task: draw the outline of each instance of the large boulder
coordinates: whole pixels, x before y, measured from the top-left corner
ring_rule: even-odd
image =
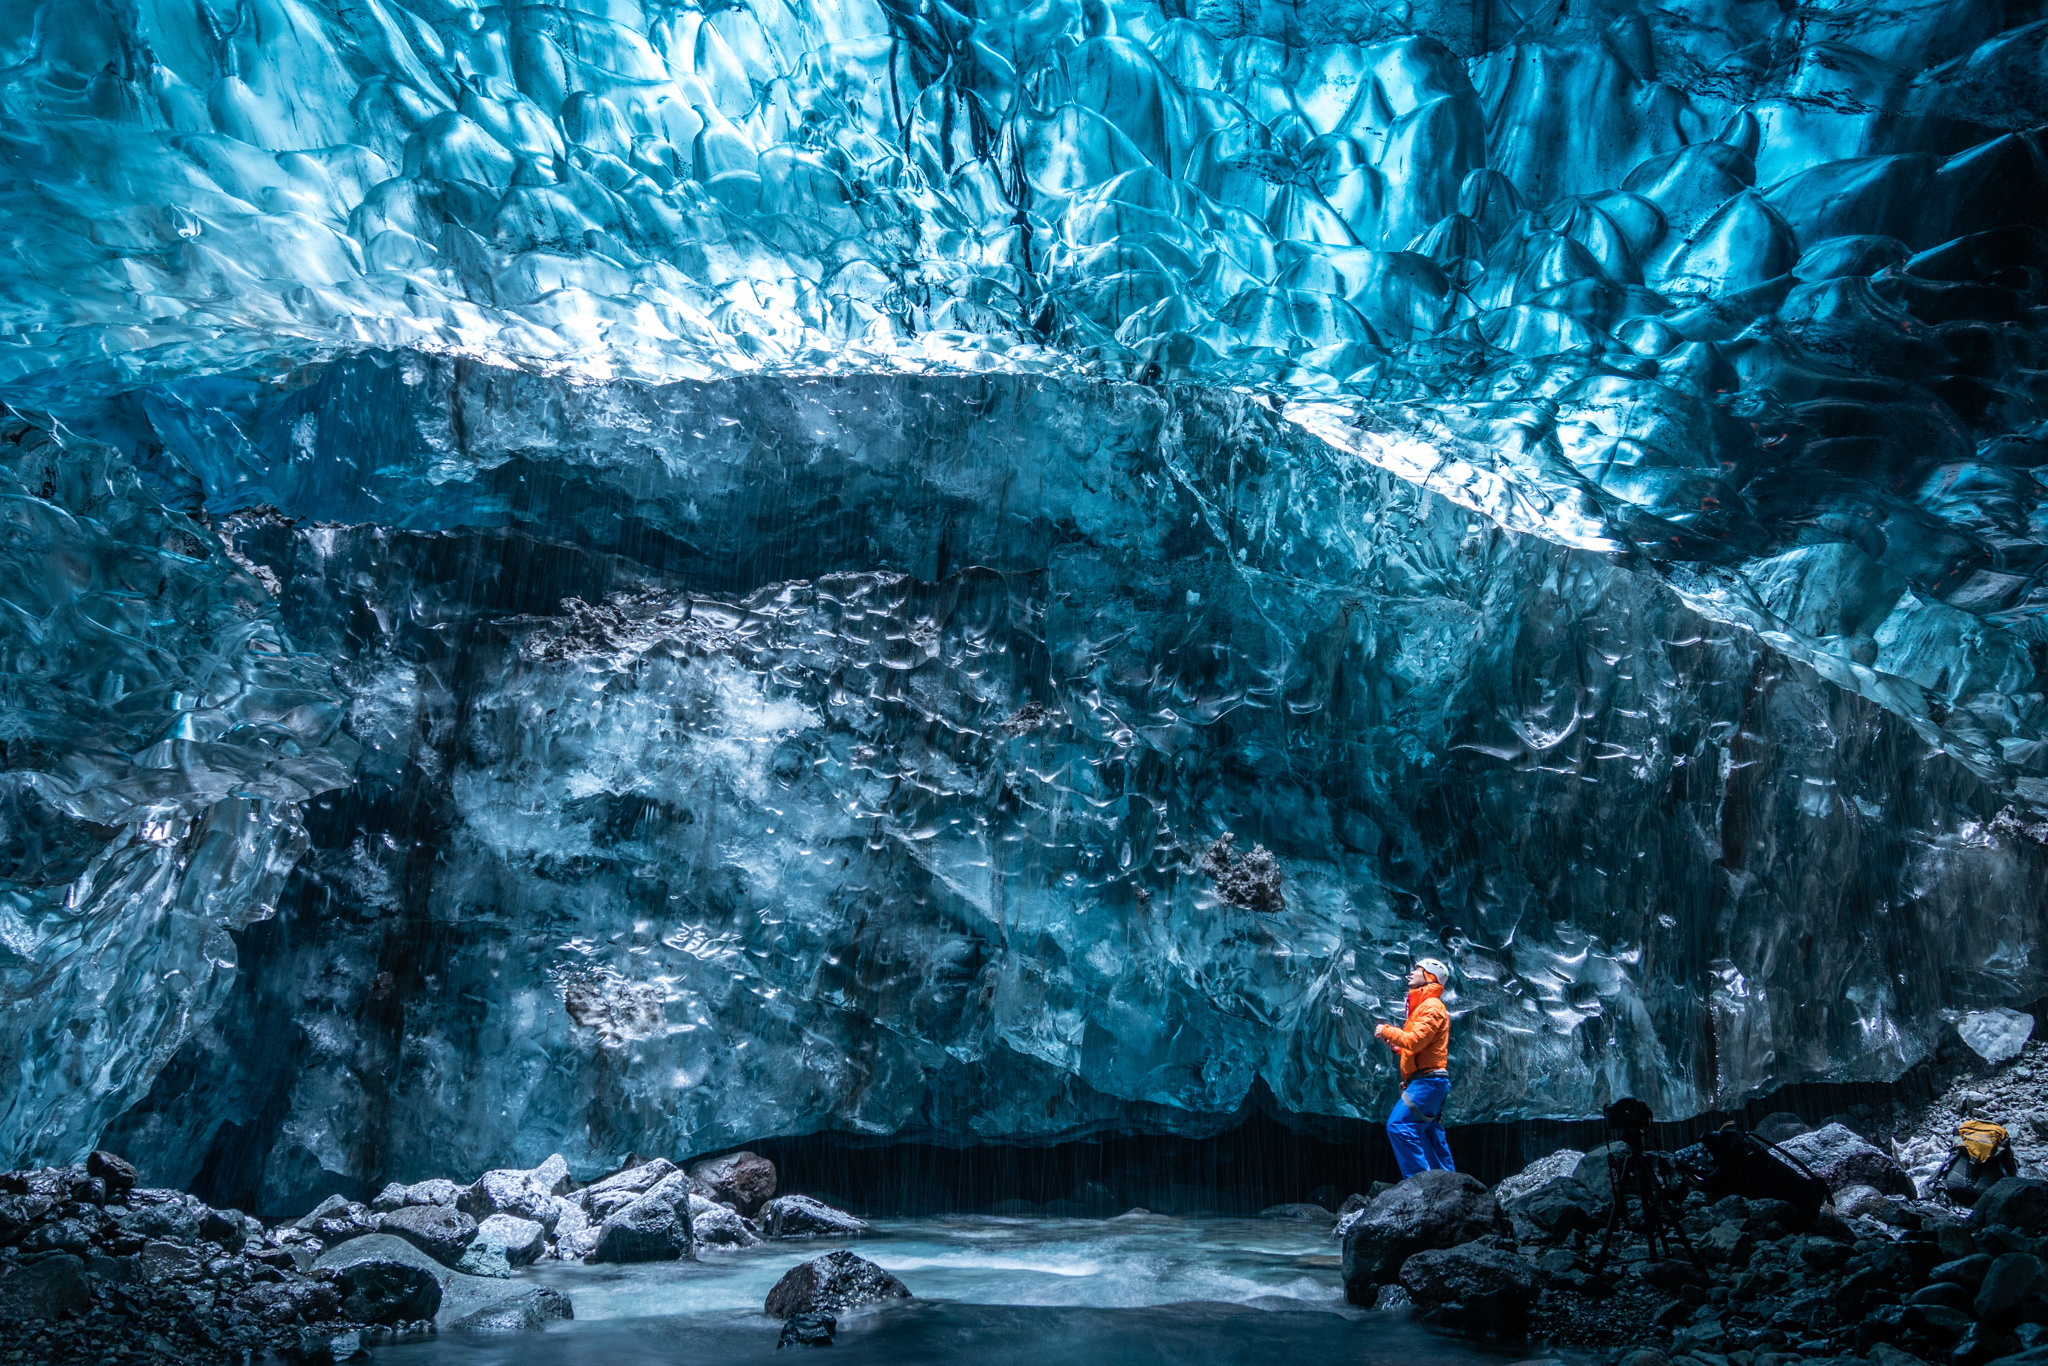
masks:
[[[467,1213],[452,1207],[436,1205],[411,1205],[389,1212],[382,1216],[380,1231],[400,1238],[421,1250],[438,1262],[451,1267],[458,1264],[477,1233],[478,1222]]]
[[[389,1183],[370,1204],[373,1210],[387,1212],[412,1205],[456,1206],[468,1188],[442,1177],[409,1184]]]
[[[497,1334],[537,1330],[555,1321],[574,1319],[573,1308],[568,1297],[551,1288],[537,1287],[511,1298],[488,1305],[452,1322],[447,1330],[458,1333]]]
[[[687,1176],[677,1171],[602,1222],[589,1261],[617,1263],[677,1260],[691,1255],[692,1237],[688,1199],[690,1188]]]
[[[1971,1223],[1983,1227],[2003,1225],[2031,1233],[2048,1232],[2048,1183],[2017,1177],[2006,1177],[1993,1184],[1979,1197],[1971,1212]]]
[[[1785,1138],[1777,1147],[1799,1159],[1834,1192],[1858,1185],[1873,1187],[1882,1194],[1894,1194],[1912,1198],[1917,1194],[1912,1178],[1899,1163],[1840,1123],[1830,1123],[1817,1130]]]
[[[578,1197],[593,1219],[601,1221],[645,1194],[665,1179],[679,1170],[675,1164],[665,1159],[657,1159],[625,1169],[590,1185],[578,1193]]]
[[[762,1228],[770,1238],[802,1238],[822,1236],[856,1236],[870,1232],[870,1227],[865,1221],[807,1196],[792,1195],[774,1198],[763,1206],[760,1218]]]
[[[1404,1261],[1419,1252],[1454,1247],[1505,1228],[1499,1205],[1485,1185],[1466,1173],[1427,1170],[1405,1180],[1376,1197],[1343,1226],[1342,1271],[1348,1297],[1355,1303],[1372,1305],[1380,1286],[1395,1284]]]
[[[778,1174],[769,1160],[749,1151],[742,1151],[697,1162],[688,1167],[688,1174],[708,1198],[730,1206],[744,1215],[752,1215],[775,1194]]]
[[[1456,1305],[1462,1321],[1500,1331],[1510,1331],[1524,1320],[1542,1285],[1534,1267],[1515,1253],[1474,1242],[1446,1249],[1424,1251],[1409,1257],[1400,1269],[1399,1282],[1414,1303],[1425,1310],[1443,1310]]]
[[[459,1198],[458,1207],[480,1220],[495,1214],[506,1214],[540,1223],[551,1229],[557,1217],[555,1198],[567,1189],[568,1169],[565,1159],[556,1154],[534,1170],[501,1169],[485,1173]]]
[[[1574,1175],[1554,1180],[1503,1205],[1503,1209],[1518,1240],[1525,1242],[1555,1242],[1577,1232],[1590,1232],[1602,1227],[1608,1216],[1610,1207],[1597,1191]]]
[[[901,1281],[874,1263],[844,1249],[823,1255],[792,1269],[768,1292],[764,1312],[770,1317],[785,1320],[799,1314],[834,1315],[859,1305],[913,1297]]]
[[[28,1265],[11,1264],[0,1278],[0,1317],[16,1323],[38,1320],[53,1322],[89,1312],[93,1302],[82,1259],[68,1254],[47,1255]]]

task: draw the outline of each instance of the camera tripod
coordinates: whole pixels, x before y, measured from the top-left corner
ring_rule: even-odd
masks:
[[[1640,1122],[1634,1113],[1615,1115],[1628,1101],[1610,1107],[1608,1117],[1628,1150],[1623,1154],[1609,1157],[1609,1186],[1612,1202],[1606,1227],[1592,1265],[1597,1269],[1605,1265],[1617,1233],[1626,1228],[1642,1233],[1653,1259],[1667,1260],[1675,1242],[1702,1277],[1708,1273],[1663,1190],[1652,1160],[1647,1151],[1649,1108],[1635,1104],[1641,1111]],[[1632,1216],[1628,1210],[1632,1194],[1638,1207]]]

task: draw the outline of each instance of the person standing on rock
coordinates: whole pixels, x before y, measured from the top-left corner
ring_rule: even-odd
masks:
[[[1448,966],[1435,958],[1418,958],[1408,975],[1405,1028],[1383,1023],[1376,1028],[1375,1036],[1386,1041],[1399,1055],[1403,1086],[1401,1097],[1391,1113],[1386,1126],[1403,1179],[1424,1170],[1455,1170],[1442,1120],[1450,1086],[1448,1055],[1450,1016],[1440,998],[1450,974]]]

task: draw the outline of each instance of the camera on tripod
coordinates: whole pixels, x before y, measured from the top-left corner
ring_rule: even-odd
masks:
[[[1622,1134],[1624,1141],[1629,1141],[1631,1135],[1645,1140],[1655,1117],[1647,1104],[1634,1097],[1624,1097],[1606,1106],[1601,1113],[1609,1126]],[[1638,1143],[1631,1142],[1630,1147],[1640,1147]]]
[[[1679,1248],[1703,1275],[1705,1271],[1664,1188],[1663,1174],[1658,1167],[1672,1165],[1669,1156],[1646,1151],[1654,1115],[1648,1105],[1635,1097],[1623,1097],[1604,1107],[1602,1114],[1609,1126],[1618,1134],[1626,1151],[1609,1158],[1608,1188],[1613,1198],[1606,1229],[1594,1261],[1596,1268],[1604,1264],[1618,1235],[1629,1229],[1642,1235],[1653,1257],[1661,1259]]]

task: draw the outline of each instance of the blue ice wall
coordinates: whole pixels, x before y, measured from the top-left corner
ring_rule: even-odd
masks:
[[[1365,1114],[1385,1098],[1361,1036],[1401,952],[1424,941],[1466,956],[1467,1116],[1580,1112],[1621,1088],[1685,1109],[1799,1077],[1888,1075],[1925,1050],[1949,1008],[2040,995],[2043,807],[2044,283],[2043,8],[2032,0],[1352,3],[726,4],[50,0],[0,15],[0,390],[24,439],[100,470],[236,593],[312,702],[291,724],[296,790],[253,786],[251,758],[178,810],[260,811],[233,875],[179,857],[106,907],[94,955],[66,948],[93,859],[148,845],[143,804],[94,818],[7,807],[5,1010],[62,1049],[24,1049],[0,1147],[65,1157],[123,1109],[124,1143],[163,1162],[255,1161],[277,1199],[426,1163],[431,1144],[486,1158],[703,1146],[818,1125],[1028,1139],[1123,1124],[1199,1129],[1263,1085],[1288,1110]],[[198,605],[103,644],[147,654],[155,702],[89,742],[28,707],[7,790],[38,793],[101,752],[177,788],[163,740],[217,701],[215,628]],[[199,903],[207,988],[167,1005],[139,929]],[[1283,905],[1233,906],[1198,865],[1223,832],[1279,855]],[[29,470],[10,497],[109,555],[130,533]],[[139,679],[20,663],[101,708]],[[7,648],[71,630],[26,587]],[[263,964],[231,983],[230,928]],[[23,548],[25,584],[68,560]],[[51,988],[90,960],[102,985]]]

